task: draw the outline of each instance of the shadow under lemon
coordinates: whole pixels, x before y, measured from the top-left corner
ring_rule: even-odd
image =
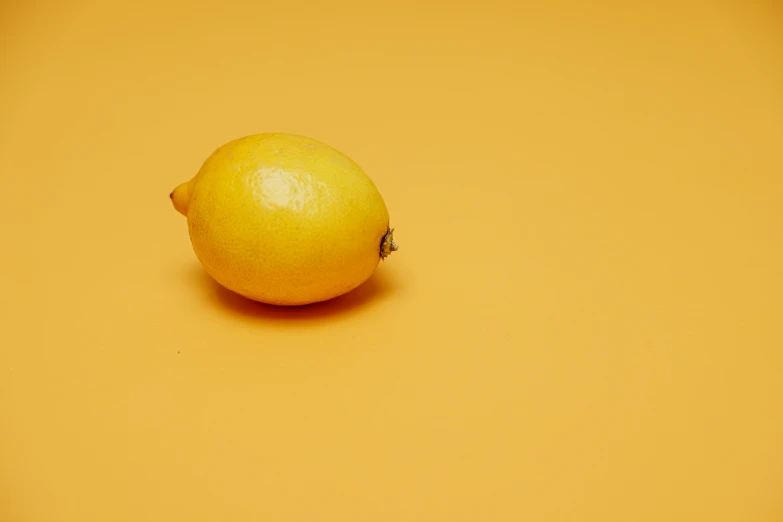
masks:
[[[349,315],[382,300],[394,291],[395,283],[391,274],[380,266],[367,281],[352,291],[327,301],[298,306],[279,306],[262,303],[246,298],[222,286],[207,273],[200,265],[196,264],[192,270],[193,278],[204,290],[209,302],[232,314],[261,319],[288,320],[317,320],[336,316]]]

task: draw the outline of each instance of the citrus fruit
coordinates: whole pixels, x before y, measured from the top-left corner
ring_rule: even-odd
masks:
[[[269,133],[248,136],[228,142],[210,155],[192,179],[176,187],[170,196],[175,208],[186,217],[191,242],[196,255],[208,274],[224,287],[250,299],[276,305],[300,305],[328,300],[351,291],[370,278],[381,260],[397,249],[389,224],[389,213],[377,187],[356,162],[328,145],[307,137],[280,133]]]

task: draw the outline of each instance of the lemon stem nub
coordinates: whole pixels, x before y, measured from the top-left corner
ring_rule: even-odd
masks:
[[[393,239],[393,235],[394,229],[389,229],[383,238],[381,244],[380,255],[381,259],[385,259],[387,257],[393,252],[399,250],[399,247]]]

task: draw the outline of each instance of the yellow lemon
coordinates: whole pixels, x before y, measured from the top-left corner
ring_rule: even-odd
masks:
[[[191,180],[176,187],[170,196],[176,209],[186,217],[192,246],[199,260],[209,275],[226,288],[253,300],[279,305],[300,305],[327,300],[351,291],[370,278],[380,261],[396,249],[389,226],[389,212],[375,184],[354,161],[328,145],[303,136],[276,133],[252,135],[229,142],[215,151]]]

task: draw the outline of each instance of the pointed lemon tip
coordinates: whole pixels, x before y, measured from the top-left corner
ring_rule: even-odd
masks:
[[[175,209],[183,215],[187,216],[191,193],[191,186],[190,182],[179,184],[169,195]]]

